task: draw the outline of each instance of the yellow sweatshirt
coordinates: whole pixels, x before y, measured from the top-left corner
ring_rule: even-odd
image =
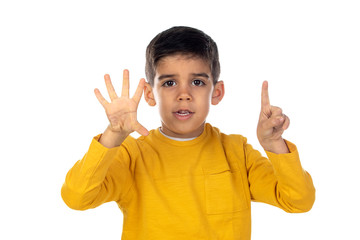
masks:
[[[204,132],[196,139],[184,142],[172,140],[162,135],[159,129],[151,131],[149,136],[136,139],[129,136],[120,147],[107,149],[97,141],[99,136],[95,137],[83,159],[77,162],[68,173],[62,189],[62,198],[70,208],[81,210],[93,208],[110,201],[116,201],[124,216],[122,240],[162,240],[175,239],[198,240],[202,239],[213,240],[249,240],[251,232],[251,200],[267,203],[278,207],[288,212],[304,212],[311,209],[315,198],[315,190],[310,175],[301,166],[296,146],[286,141],[291,153],[283,154],[266,153],[269,159],[263,157],[246,142],[246,138],[240,135],[225,135],[216,128],[207,123]]]

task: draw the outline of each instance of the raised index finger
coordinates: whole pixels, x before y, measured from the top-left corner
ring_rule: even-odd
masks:
[[[261,102],[261,106],[262,110],[269,110],[270,108],[270,103],[268,91],[268,82],[266,81],[264,81],[262,85]]]
[[[132,99],[137,103],[139,103],[143,92],[145,83],[145,79],[141,78],[143,79],[140,79],[140,81],[135,93]]]

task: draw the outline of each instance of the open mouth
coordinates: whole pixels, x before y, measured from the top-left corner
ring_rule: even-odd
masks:
[[[192,112],[188,110],[180,110],[176,112],[175,113],[181,116],[186,116],[193,113],[194,112]]]
[[[175,117],[180,120],[185,120],[190,118],[190,117],[195,113],[188,110],[179,110],[175,112],[174,113]]]

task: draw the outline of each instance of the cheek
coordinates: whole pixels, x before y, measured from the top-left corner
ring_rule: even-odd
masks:
[[[211,99],[211,94],[205,93],[205,94],[198,98],[198,103],[197,103],[199,107],[198,110],[201,110],[205,112],[209,111],[210,107]]]
[[[211,101],[212,97],[212,92],[207,91],[204,95],[203,99],[207,99],[206,100],[207,105],[209,105]]]
[[[156,94],[155,97],[157,104],[159,108],[160,114],[163,111],[167,111],[170,107],[171,100],[170,100],[168,96],[165,96],[167,95],[162,93],[160,94]]]

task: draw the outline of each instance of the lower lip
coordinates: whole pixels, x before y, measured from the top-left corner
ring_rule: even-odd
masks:
[[[178,113],[173,113],[175,117],[179,120],[186,120],[190,118],[191,118],[194,113],[190,113],[185,115],[182,115]]]

